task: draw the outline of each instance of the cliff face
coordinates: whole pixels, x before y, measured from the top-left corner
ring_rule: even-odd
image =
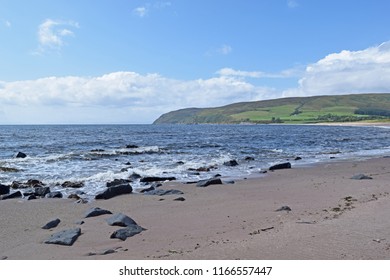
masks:
[[[153,124],[202,124],[200,123],[219,124],[250,123],[290,123],[295,124],[307,123],[330,122],[367,121],[390,121],[390,93],[385,93],[381,94],[360,94],[329,96],[297,97],[250,102],[237,103],[215,108],[190,108],[169,112],[159,117]]]

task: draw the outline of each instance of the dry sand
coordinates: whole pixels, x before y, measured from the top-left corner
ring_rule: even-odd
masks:
[[[315,259],[390,259],[390,157],[354,162],[335,162],[302,168],[295,168],[270,172],[262,178],[251,178],[231,184],[215,185],[204,188],[176,183],[167,183],[161,188],[168,189],[172,188],[184,191],[185,201],[173,201],[178,195],[162,196],[150,196],[133,194],[120,196],[106,201],[96,201],[86,204],[78,204],[66,199],[44,199],[29,201],[18,199],[0,201],[0,259],[217,259]],[[147,230],[124,241],[108,238],[115,229],[104,221],[109,215],[83,219],[86,210],[96,206],[115,212],[121,212],[131,217]],[[72,247],[43,243],[53,232],[81,226],[82,234]],[[44,230],[40,227],[55,217],[63,220],[56,229]],[[352,176],[359,173],[373,176],[373,180],[351,180]],[[114,249],[115,253],[104,255],[91,255],[88,253],[100,253],[108,249]],[[289,206],[293,211],[274,211],[282,206]],[[86,222],[80,226],[74,223],[81,220]]]

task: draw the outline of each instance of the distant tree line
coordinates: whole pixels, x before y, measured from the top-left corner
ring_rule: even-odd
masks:
[[[363,115],[378,116],[390,117],[390,110],[383,109],[371,108],[359,108],[354,111],[355,114]]]

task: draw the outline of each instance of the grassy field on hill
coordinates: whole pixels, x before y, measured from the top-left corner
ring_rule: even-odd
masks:
[[[178,110],[164,114],[155,121],[154,124],[173,123],[191,124],[208,123],[257,123],[261,124],[276,123],[298,124],[332,122],[381,121],[385,122],[390,121],[390,94],[362,94],[327,96],[297,97],[250,102],[243,102],[215,108],[191,108]]]

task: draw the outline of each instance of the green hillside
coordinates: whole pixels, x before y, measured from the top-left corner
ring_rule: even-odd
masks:
[[[174,111],[164,114],[157,119],[153,124],[185,124],[218,123],[222,124],[229,123],[258,123],[262,124],[273,123],[284,123],[293,124],[333,122],[380,121],[390,121],[390,93],[383,94],[360,94],[329,96],[297,97],[250,102],[243,102],[215,108],[191,108]]]

